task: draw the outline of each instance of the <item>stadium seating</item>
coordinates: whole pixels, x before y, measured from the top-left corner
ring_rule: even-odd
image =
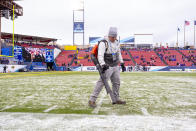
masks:
[[[125,65],[126,66],[135,66],[135,65],[131,59],[127,51],[121,51],[121,54],[123,58]]]
[[[180,50],[181,53],[190,61],[192,61],[193,65],[195,65],[196,65],[196,50]],[[194,64],[194,63],[195,63],[195,64]]]
[[[43,48],[54,49],[55,47],[56,46],[47,45],[39,44],[25,43],[21,42],[23,43],[15,42],[15,46],[16,45],[24,47],[38,48]]]
[[[91,54],[92,53],[87,50],[79,50],[78,52],[78,56],[73,65],[73,66],[77,66],[81,65],[86,66],[94,66],[93,61],[92,63],[90,56]],[[122,52],[122,56],[124,60],[126,66],[133,66],[135,65],[132,61],[129,55],[126,51],[122,51],[121,54]]]
[[[162,60],[162,59],[170,66],[193,66],[195,61],[196,64],[196,50],[180,50],[184,55],[184,56],[180,53],[179,53],[177,49],[163,49],[159,48],[158,50],[157,48],[155,53],[154,49],[130,49],[129,51],[133,58],[137,64],[137,65],[146,66],[166,66],[166,65]],[[90,58],[90,54],[91,54],[89,50],[79,50],[77,56],[72,65],[73,66],[81,66],[79,65],[88,66],[94,66],[94,65]],[[56,60],[56,62],[60,67],[62,64],[66,64],[70,63],[73,58],[73,55],[77,52],[75,51],[62,51],[59,55]],[[121,53],[126,66],[135,66],[135,65],[131,58],[129,54],[126,50],[122,50]],[[158,52],[158,56],[157,54]]]
[[[193,63],[186,58],[181,55],[177,50],[173,49],[160,49],[158,52],[163,59],[167,62],[169,66],[192,66]]]
[[[147,66],[165,66],[165,65],[162,61],[153,50],[138,50],[132,49],[134,50],[129,50],[134,59],[138,65]]]
[[[85,66],[94,66],[93,62],[91,60],[90,54],[91,56],[91,54],[92,53],[87,50],[79,50],[78,52],[77,59],[73,65],[74,66],[82,65]]]
[[[62,66],[64,64],[68,65],[68,63],[70,63],[73,58],[73,57],[76,52],[77,51],[67,51],[63,50],[57,57],[56,59],[56,63],[58,66]]]

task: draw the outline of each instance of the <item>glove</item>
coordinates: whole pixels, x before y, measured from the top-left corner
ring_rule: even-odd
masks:
[[[103,65],[102,66],[102,71],[104,74],[106,70],[109,69],[109,66],[105,64]]]
[[[126,71],[126,67],[125,67],[124,63],[121,63],[122,72],[125,72]]]

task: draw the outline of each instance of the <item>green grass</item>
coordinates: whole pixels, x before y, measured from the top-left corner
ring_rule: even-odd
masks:
[[[88,100],[96,82],[98,80],[99,76],[97,72],[32,72],[28,73],[20,73],[0,74],[0,112],[29,112],[44,113],[45,110],[54,106],[56,107],[47,113],[77,114],[92,114],[93,109],[88,107]],[[145,109],[149,115],[166,116],[187,116],[192,118],[196,118],[196,73],[174,72],[136,72],[134,73],[121,73],[121,87],[120,92],[121,98],[127,101],[127,105],[124,106],[120,105],[112,105],[108,96],[103,97],[103,102],[99,111],[99,114],[135,115],[145,115]],[[102,93],[106,90],[102,90]]]

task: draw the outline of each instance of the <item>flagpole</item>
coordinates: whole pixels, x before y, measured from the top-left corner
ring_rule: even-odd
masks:
[[[177,30],[177,48],[178,46],[178,28]]]
[[[185,21],[184,24],[184,48],[185,46],[185,29],[186,25],[185,27]]]
[[[196,21],[194,21],[194,45],[196,49],[196,44],[195,35],[195,31]]]

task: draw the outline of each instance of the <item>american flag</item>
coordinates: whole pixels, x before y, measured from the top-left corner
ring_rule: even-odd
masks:
[[[185,25],[188,26],[190,25],[190,22],[189,21],[185,21]]]

